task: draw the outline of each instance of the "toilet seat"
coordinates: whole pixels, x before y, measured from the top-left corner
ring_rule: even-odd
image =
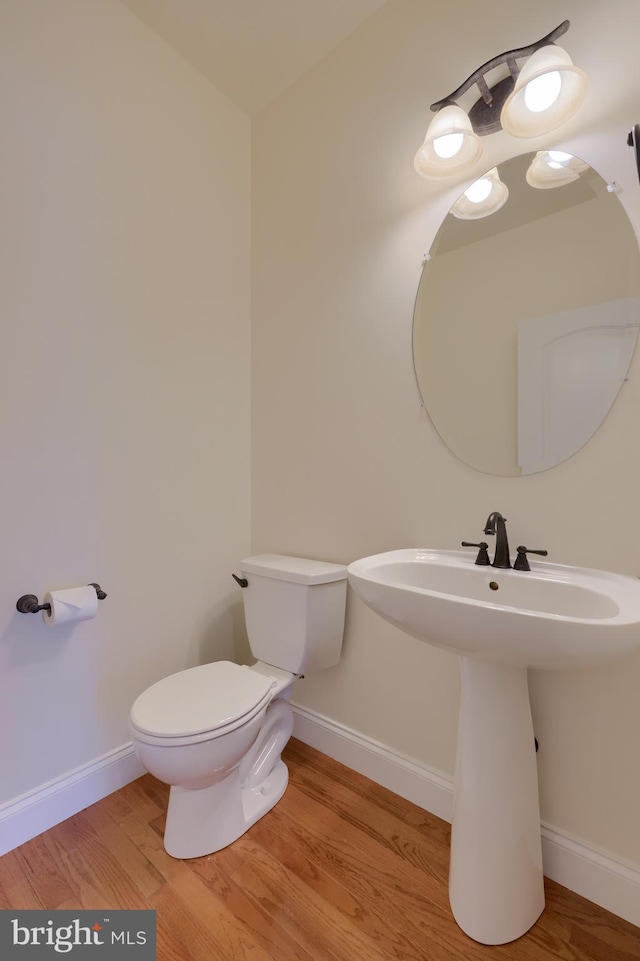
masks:
[[[164,678],[154,684],[141,694],[131,708],[130,723],[138,739],[147,743],[174,746],[208,740],[230,732],[251,720],[271,699],[276,679],[228,661],[220,661],[184,670]]]

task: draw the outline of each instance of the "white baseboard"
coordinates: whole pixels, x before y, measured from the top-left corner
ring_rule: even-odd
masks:
[[[446,821],[451,821],[453,786],[452,778],[330,719],[294,703],[294,736],[306,743]],[[129,743],[30,792],[0,806],[0,856],[61,822],[141,776],[145,772]],[[544,822],[541,827],[544,871],[546,876],[635,925],[640,926],[640,866],[620,861],[572,837]]]
[[[444,820],[451,822],[453,793],[453,780],[421,763],[351,729],[292,702],[294,717],[293,736]]]
[[[454,779],[349,728],[292,702],[294,714],[294,736],[304,742],[446,821],[451,822]],[[635,925],[640,926],[640,866],[621,862],[543,822],[541,827],[544,874],[551,879]]]
[[[640,867],[632,863],[626,863],[578,840],[542,821],[541,831],[544,873],[547,877],[635,925],[640,927]]]
[[[141,776],[144,771],[134,752],[133,745],[129,743],[36,789],[0,806],[0,855],[4,854],[61,822]]]

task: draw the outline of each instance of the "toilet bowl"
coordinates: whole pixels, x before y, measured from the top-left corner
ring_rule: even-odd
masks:
[[[221,661],[186,669],[156,682],[138,697],[130,710],[129,725],[134,748],[145,769],[170,787],[164,843],[167,852],[175,858],[193,858],[218,851],[237,839],[278,802],[288,785],[288,771],[280,756],[293,730],[293,713],[288,699],[294,682],[305,670],[326,667],[339,661],[344,623],[346,567],[278,555],[261,555],[241,562],[247,589],[243,591],[249,639],[254,654],[273,653],[281,666],[259,660],[252,667]]]
[[[288,773],[279,757],[292,732],[293,720],[291,708],[286,698],[295,676],[260,664],[248,667],[222,661],[178,672],[154,684],[135,701],[130,714],[130,730],[135,749],[141,762],[150,773],[171,786],[164,841],[167,852],[176,858],[192,858],[219,850],[234,841],[279,800],[287,786]]]

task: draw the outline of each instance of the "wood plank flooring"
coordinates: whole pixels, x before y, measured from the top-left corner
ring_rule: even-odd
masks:
[[[539,922],[524,937],[508,945],[489,947],[474,943],[458,929],[450,913],[447,891],[449,825],[298,741],[292,739],[284,754],[290,773],[290,785],[279,804],[232,846],[214,855],[185,861],[172,860],[163,849],[162,838],[168,788],[148,775],[0,858],[0,908],[111,909],[153,908],[157,910],[158,961],[516,961],[640,961],[640,930],[552,882],[546,881],[547,906]]]

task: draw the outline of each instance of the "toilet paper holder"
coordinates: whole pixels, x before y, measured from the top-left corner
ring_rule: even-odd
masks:
[[[46,610],[50,615],[51,611],[51,604],[39,604],[37,596],[32,594],[25,594],[19,598],[16,604],[17,611],[21,613],[37,613]],[[93,582],[87,585],[95,588],[98,600],[106,599],[107,595],[101,588],[99,584]]]

